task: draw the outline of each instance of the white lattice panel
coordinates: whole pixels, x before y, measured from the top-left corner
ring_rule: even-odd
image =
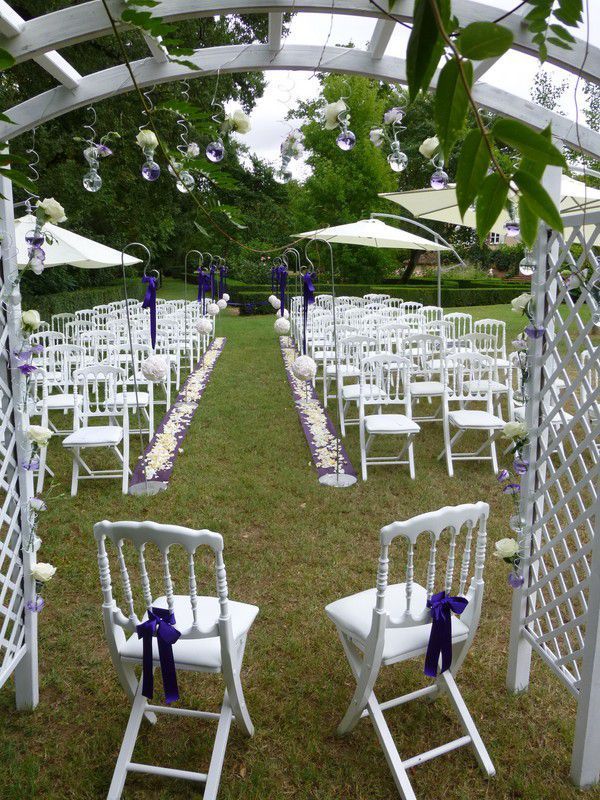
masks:
[[[594,247],[600,244],[600,218],[596,215],[564,237],[554,234],[550,238],[545,272],[537,286],[538,320],[543,319],[545,334],[539,345],[530,383],[531,422],[536,429],[532,483],[528,497],[523,498],[530,515],[532,535],[529,582],[525,589],[526,601],[523,633],[537,652],[576,696],[580,692],[588,615],[593,538],[599,522],[598,483],[598,445],[600,441],[600,406],[598,336],[592,336],[598,305],[588,290],[600,277],[600,267]],[[575,288],[582,279],[588,288]],[[565,271],[577,277],[563,276]]]
[[[10,353],[5,307],[0,304],[0,686],[5,682],[16,664],[25,644],[23,565],[21,554],[22,535],[20,521],[20,503],[17,464],[17,453],[13,396],[8,366]]]

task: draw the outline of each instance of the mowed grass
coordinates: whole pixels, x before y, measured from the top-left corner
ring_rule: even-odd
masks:
[[[220,790],[221,800],[278,800],[288,798],[323,800],[389,800],[397,793],[370,722],[363,719],[352,735],[340,741],[334,733],[355,685],[334,629],[322,610],[333,599],[375,585],[379,530],[382,525],[448,504],[482,500],[491,502],[489,554],[495,540],[508,534],[509,499],[502,495],[488,463],[462,463],[451,480],[436,456],[442,445],[440,425],[427,425],[416,442],[417,480],[411,481],[404,467],[372,468],[367,482],[342,491],[320,486],[293,405],[271,317],[224,317],[218,320],[218,334],[229,337],[187,437],[168,490],[154,497],[122,497],[118,481],[81,483],[78,497],[69,497],[70,462],[55,441],[50,458],[64,496],[51,501],[39,527],[44,544],[38,558],[54,563],[59,571],[45,593],[47,605],[40,617],[40,704],[33,713],[16,713],[11,683],[0,692],[0,797],[4,800],[105,798],[129,712],[129,705],[117,681],[104,639],[93,524],[100,519],[152,520],[220,531],[224,535],[230,597],[260,605],[260,614],[248,640],[242,681],[257,734],[248,741],[232,729]],[[410,771],[417,796],[425,800],[580,798],[568,779],[576,703],[535,657],[529,693],[511,697],[505,688],[511,591],[506,582],[507,566],[490,555],[486,565],[486,591],[481,628],[458,680],[498,771],[495,779],[485,780],[467,747]],[[210,723],[163,717],[156,727],[143,726],[134,760],[206,771],[215,727]],[[447,701],[417,702],[387,713],[400,753],[409,757],[461,734]],[[127,780],[124,798],[200,798],[202,793],[191,783],[133,775]],[[214,709],[221,698],[219,677],[185,675],[179,679],[183,705]],[[376,692],[382,700],[425,684],[421,663],[384,669]],[[501,316],[510,321],[509,339],[522,328],[522,320],[501,306],[470,309],[476,317]],[[358,430],[352,427],[345,441],[351,458],[359,467]],[[392,553],[391,578],[399,581],[403,564]],[[176,591],[187,591],[184,569],[176,575]],[[214,580],[205,572],[204,591],[213,592]],[[163,697],[157,674],[158,699]]]

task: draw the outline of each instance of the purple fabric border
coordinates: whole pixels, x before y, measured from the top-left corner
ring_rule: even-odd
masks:
[[[291,366],[297,356],[291,337],[281,336],[280,345],[285,367],[286,373],[301,425],[319,476],[336,473],[336,447],[337,431],[331,419],[319,399],[315,389],[311,383],[297,380],[291,370]],[[340,439],[340,472],[354,476],[357,474]]]
[[[184,383],[174,403],[166,413],[143,454],[139,457],[130,480],[129,489],[146,481],[167,484],[171,477],[175,460],[184,440],[216,362],[226,343],[226,337],[214,339]]]

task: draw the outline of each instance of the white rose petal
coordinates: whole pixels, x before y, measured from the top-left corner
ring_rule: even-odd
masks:
[[[326,130],[332,130],[339,126],[339,120],[338,118],[341,113],[347,110],[347,106],[343,99],[339,99],[338,101],[328,104],[325,109],[324,116],[324,126]]]
[[[531,294],[523,293],[511,301],[511,306],[513,311],[519,313],[523,313],[527,307],[532,298]]]
[[[504,538],[495,542],[495,555],[501,558],[512,558],[519,553],[519,543],[513,538]]]
[[[231,126],[232,130],[241,134],[244,134],[249,132],[251,128],[251,122],[247,114],[242,110],[238,108],[230,117]]]
[[[27,329],[32,331],[36,331],[39,327],[41,323],[41,318],[39,312],[33,309],[22,313],[22,326]]]
[[[520,422],[509,422],[504,426],[503,431],[503,437],[508,439],[519,438],[526,438],[528,433],[526,426]]]
[[[148,129],[143,129],[137,133],[136,140],[137,144],[143,149],[148,148],[154,150],[158,147],[158,140],[155,134],[152,130]]]
[[[51,580],[56,572],[56,568],[52,564],[41,562],[35,565],[31,572],[31,576],[34,580],[45,583]]]
[[[26,435],[28,440],[40,447],[45,447],[53,436],[53,432],[46,427],[37,425],[31,425],[27,428]]]
[[[38,200],[36,205],[43,213],[47,221],[54,224],[63,223],[67,218],[64,209],[60,203],[53,198],[47,198],[42,201]]]
[[[437,136],[433,136],[425,139],[419,148],[419,153],[425,157],[425,158],[430,159],[434,156],[439,149],[439,140]]]

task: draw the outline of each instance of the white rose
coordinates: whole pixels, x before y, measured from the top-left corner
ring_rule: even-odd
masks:
[[[433,136],[425,139],[419,148],[419,153],[428,159],[431,159],[439,149],[439,140],[437,136]]]
[[[31,425],[27,428],[26,435],[28,440],[40,447],[45,447],[53,436],[53,432],[46,427],[37,425]]]
[[[220,310],[219,306],[215,303],[209,303],[206,310],[209,315],[212,316],[216,316],[219,314]]]
[[[379,147],[383,144],[384,140],[384,131],[380,128],[372,128],[369,134],[370,141],[377,147]]]
[[[209,319],[205,318],[201,318],[196,325],[196,329],[200,335],[210,335],[212,332],[212,323]]]
[[[317,371],[317,366],[315,361],[307,355],[301,355],[292,364],[291,369],[294,375],[298,380],[305,381],[311,381],[315,378]]]
[[[223,293],[222,298],[223,299],[227,302],[229,302],[230,298],[230,295],[226,293]]]
[[[274,324],[274,328],[275,332],[279,335],[285,335],[289,333],[290,329],[290,322],[284,317],[279,316],[276,320]]]
[[[194,158],[198,156],[200,152],[199,146],[196,142],[192,142],[188,144],[187,151],[187,155]]]
[[[141,371],[144,377],[151,382],[155,383],[162,382],[166,377],[169,369],[169,365],[164,357],[156,355],[151,355],[141,363]]]
[[[339,126],[339,120],[338,118],[341,113],[347,110],[347,106],[343,99],[339,99],[338,101],[328,104],[325,109],[324,116],[325,121],[324,126],[326,130],[332,130]]]
[[[138,132],[136,137],[136,141],[139,147],[143,149],[148,148],[154,150],[158,147],[158,140],[155,134],[152,130],[148,129],[143,129]]]
[[[495,542],[495,556],[502,558],[512,558],[519,553],[519,543],[513,538],[504,538]]]
[[[45,221],[55,224],[64,222],[67,218],[65,214],[64,209],[60,203],[53,198],[46,198],[42,201],[38,200],[36,206],[42,211]]]
[[[527,307],[532,298],[531,294],[524,293],[511,300],[511,306],[513,311],[519,313],[523,313]]]
[[[56,568],[52,564],[41,562],[35,565],[31,572],[31,576],[34,580],[45,583],[51,580],[56,572]]]
[[[250,131],[251,127],[251,122],[247,114],[242,110],[238,108],[230,117],[230,121],[231,129],[241,134],[244,134]]]
[[[41,319],[40,315],[38,311],[32,309],[22,313],[22,327],[28,330],[33,332],[37,330],[41,323]]]
[[[523,423],[519,422],[509,422],[504,426],[503,431],[503,437],[508,439],[519,438],[526,438],[528,432],[526,427]]]

